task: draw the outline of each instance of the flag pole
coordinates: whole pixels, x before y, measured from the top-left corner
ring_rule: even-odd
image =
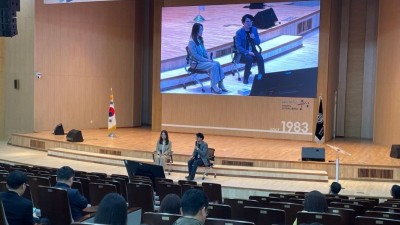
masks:
[[[113,97],[113,92],[111,87],[111,92],[109,101],[109,105],[108,122],[108,133],[109,131],[108,137],[113,138],[117,137],[115,136],[117,135],[113,132],[116,130],[116,122],[115,111],[115,107]]]

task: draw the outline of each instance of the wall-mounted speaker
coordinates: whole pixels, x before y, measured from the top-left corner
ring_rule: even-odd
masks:
[[[390,155],[390,157],[399,159],[400,157],[400,145],[392,145]]]
[[[67,135],[67,141],[74,142],[83,142],[83,137],[81,132],[82,131],[73,129],[69,131]]]
[[[56,126],[53,133],[55,135],[63,135],[65,134],[64,131],[62,123],[61,123],[57,125]]]
[[[302,161],[320,161],[324,162],[325,160],[325,148],[309,147],[303,147],[302,150]]]

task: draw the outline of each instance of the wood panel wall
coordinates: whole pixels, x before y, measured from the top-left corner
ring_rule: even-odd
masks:
[[[63,4],[44,5],[42,0],[35,0],[35,70],[43,74],[42,79],[35,79],[34,84],[35,88],[34,95],[34,126],[35,130],[50,130],[61,121],[66,129],[103,128],[107,127],[110,88],[113,88],[115,106],[116,110],[117,126],[122,127],[129,127],[133,125],[133,117],[137,122],[138,118],[133,116],[134,90],[139,88],[134,85],[134,64],[140,61],[134,59],[135,46],[134,41],[135,25],[134,21],[135,1],[121,1]]]
[[[400,34],[400,17],[398,10],[400,7],[400,1],[394,0],[380,0],[379,5],[378,34],[377,43],[377,71],[376,82],[375,105],[374,132],[374,143],[387,146],[400,143],[400,93],[399,89],[400,85],[400,65],[399,61],[400,55],[400,44],[399,40]]]
[[[6,77],[5,68],[5,38],[1,37],[0,40],[0,140],[4,140],[5,138],[5,96],[6,92],[4,91],[5,89],[5,75]]]

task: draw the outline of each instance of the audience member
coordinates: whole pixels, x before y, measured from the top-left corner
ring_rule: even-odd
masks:
[[[208,205],[208,201],[207,197],[203,191],[196,189],[188,189],[182,197],[182,205],[181,210],[183,216],[178,219],[173,225],[204,225],[208,213],[207,209]]]
[[[198,166],[206,165],[207,166],[209,165],[208,156],[208,144],[202,140],[204,140],[204,136],[202,133],[198,133],[197,132],[196,137],[195,147],[191,157],[188,162],[188,171],[189,175],[185,177],[188,180],[194,180],[194,179]]]
[[[329,194],[336,195],[338,195],[342,188],[340,183],[336,182],[332,182],[330,186],[330,189]]]
[[[6,217],[9,225],[31,225],[36,223],[34,222],[39,222],[39,218],[34,220],[33,213],[33,206],[32,202],[22,196],[26,189],[27,182],[27,178],[26,173],[16,170],[9,174],[6,181],[7,185],[8,191],[0,194],[0,198],[3,204]]]
[[[396,185],[393,185],[391,189],[391,195],[393,198],[394,199],[400,199],[400,186]]]
[[[189,51],[192,56],[198,63],[194,63],[194,65],[190,65],[194,68],[202,70],[206,70],[210,72],[211,93],[215,93],[220,94],[223,92],[228,92],[224,85],[223,80],[226,77],[219,62],[215,61],[208,57],[206,49],[204,45],[204,41],[202,36],[203,30],[203,25],[199,23],[194,23],[192,29],[191,34],[191,38],[188,44]]]
[[[257,28],[252,26],[254,18],[252,15],[247,14],[242,17],[241,22],[242,20],[243,27],[239,29],[236,33],[235,44],[239,53],[240,53],[239,58],[237,60],[245,63],[244,75],[243,84],[249,84],[249,78],[252,65],[253,62],[256,62],[258,67],[258,73],[264,75],[265,71],[264,60],[261,54],[257,51],[256,46],[260,44],[260,40]]]
[[[94,222],[98,224],[121,225],[127,225],[127,205],[125,199],[120,195],[116,193],[110,193],[105,196],[104,196],[99,205],[95,216]]]
[[[306,194],[304,202],[304,211],[307,212],[327,213],[328,211],[328,205],[325,197],[321,192],[317,191],[314,190]],[[297,218],[293,224],[293,225],[297,225]]]
[[[170,193],[171,194],[166,195],[161,202],[159,210],[160,214],[161,213],[177,214],[180,215],[181,213],[181,199],[178,195]]]
[[[71,167],[67,166],[64,166],[57,170],[57,182],[55,186],[56,188],[60,188],[66,190],[67,190],[68,194],[69,202],[71,210],[71,213],[74,220],[77,220],[83,216],[83,214],[82,210],[87,207],[88,203],[87,199],[82,195],[80,194],[79,190],[75,189],[71,189],[71,187],[73,183],[73,179],[75,175],[74,171]]]
[[[172,142],[169,139],[168,133],[166,130],[162,130],[160,134],[159,140],[157,141],[156,148],[154,155],[154,163],[155,165],[159,165],[164,167],[165,165],[166,160],[169,159],[169,156],[171,153]]]

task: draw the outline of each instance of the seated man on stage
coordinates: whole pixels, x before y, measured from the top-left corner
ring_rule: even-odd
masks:
[[[208,156],[208,144],[202,140],[204,140],[204,136],[201,132],[196,134],[196,139],[194,151],[193,150],[192,156],[188,162],[188,169],[189,175],[185,177],[188,180],[194,180],[194,179],[197,169],[198,166],[206,165],[207,166],[209,165]]]
[[[258,33],[257,28],[253,27],[252,24],[254,17],[251,15],[247,14],[242,17],[242,21],[243,27],[239,29],[236,33],[235,44],[240,55],[240,59],[237,61],[245,63],[244,76],[243,83],[248,84],[250,73],[251,67],[253,62],[256,62],[258,66],[258,74],[264,74],[265,72],[264,62],[263,58],[259,52],[257,52],[256,45],[260,45],[260,39]]]

